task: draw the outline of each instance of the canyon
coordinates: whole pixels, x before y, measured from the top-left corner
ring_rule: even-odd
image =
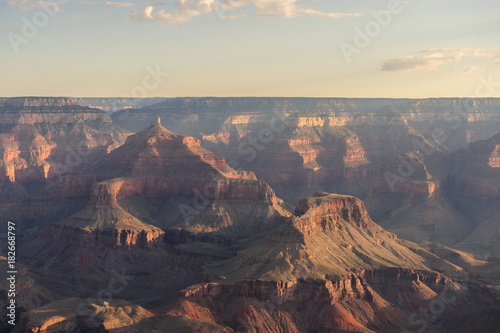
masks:
[[[500,99],[430,99],[178,98],[143,101],[25,97],[0,99],[0,215],[16,222],[18,231],[18,323],[12,332],[156,332],[161,331],[190,332],[462,332],[498,330],[500,322],[500,293],[498,231],[500,180]],[[134,107],[112,113],[113,105],[128,102]],[[4,310],[7,298],[3,281],[0,287],[0,304]],[[0,248],[5,249],[5,239],[0,238]],[[108,107],[108,113],[93,106]]]
[[[492,98],[472,99],[460,98],[409,99],[275,98],[173,98],[141,109],[118,111],[111,116],[115,122],[131,131],[144,126],[154,117],[159,116],[170,130],[200,139],[202,146],[225,158],[231,167],[254,172],[257,178],[269,184],[280,198],[293,205],[303,198],[322,191],[355,195],[364,201],[371,216],[380,224],[404,238],[414,241],[434,241],[450,246],[461,243],[481,225],[481,220],[495,215],[484,214],[461,208],[468,205],[464,198],[455,195],[454,173],[449,165],[456,164],[459,170],[463,161],[469,159],[488,158],[488,162],[477,172],[476,176],[467,178],[475,190],[495,202],[498,195],[498,184],[488,181],[497,177],[498,150],[485,148],[480,153],[473,153],[474,147],[498,134],[500,126],[500,100]],[[499,257],[497,249],[469,247],[467,250],[482,256]],[[456,162],[453,157],[463,150],[468,152]]]

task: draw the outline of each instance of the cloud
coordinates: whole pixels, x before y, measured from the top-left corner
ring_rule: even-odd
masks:
[[[7,5],[10,6],[16,7],[22,10],[28,10],[40,8],[45,7],[51,7],[57,12],[62,12],[62,7],[59,3],[51,1],[33,0],[12,0],[7,2]]]
[[[213,10],[214,0],[201,0],[196,3],[190,0],[181,0],[176,4],[179,8],[179,10],[168,12],[164,10],[155,11],[155,7],[151,5],[145,7],[143,12],[134,11],[128,14],[126,17],[133,20],[142,21],[163,21],[171,23],[183,23],[189,21],[194,17],[201,15],[204,13],[209,13]]]
[[[234,19],[247,15],[234,15],[228,14],[235,10],[252,5],[256,11],[255,16],[261,16],[291,18],[299,16],[309,16],[330,18],[335,19],[339,18],[361,16],[361,14],[355,13],[331,13],[302,7],[297,5],[298,0],[200,0],[196,2],[193,0],[179,0],[175,5],[180,9],[173,11],[157,10],[155,5],[147,5],[142,12],[134,11],[128,14],[127,18],[134,20],[145,21],[165,21],[171,23],[181,23],[189,21],[195,17],[215,11],[223,18],[230,18]]]
[[[90,7],[99,7],[97,6],[104,7],[117,7],[119,8],[136,6],[135,5],[134,3],[122,2],[111,2],[109,1],[105,2],[85,1],[73,1],[73,3],[78,3],[85,4]]]
[[[162,21],[172,23],[184,23],[198,16],[216,11],[223,18],[235,19],[246,16],[245,14],[232,15],[232,11],[249,6],[255,7],[255,16],[261,16],[290,18],[302,16],[320,17],[334,19],[362,16],[358,13],[347,13],[325,12],[319,10],[308,8],[298,5],[299,0],[178,0],[176,3],[177,10],[169,11],[158,8],[164,6],[164,4],[150,4],[144,7],[143,11],[132,11],[126,17],[133,20],[142,21]],[[89,7],[102,7],[117,8],[132,7],[136,4],[129,2],[118,2],[108,1],[104,2],[80,0],[63,0],[57,1],[35,0],[9,0],[6,5],[17,7],[22,10],[27,10],[44,7],[51,7],[58,12],[62,12],[63,4],[72,3],[87,5]]]
[[[257,15],[264,16],[273,16],[289,18],[297,16],[297,8],[296,4],[297,0],[254,0],[250,2],[254,5],[257,10]]]
[[[221,1],[219,1],[215,4],[221,8],[226,9],[239,8],[247,5],[251,2],[248,0],[225,0]]]
[[[316,10],[310,9],[299,9],[298,12],[299,13],[309,16],[314,16],[330,18],[335,19],[339,18],[352,17],[358,17],[363,15],[359,13],[338,13],[324,12]]]
[[[417,55],[412,55],[393,58],[383,62],[380,69],[386,71],[409,70],[433,70],[447,64],[458,64],[466,60],[492,59],[495,55],[480,49],[471,49],[467,48],[459,49],[433,49],[420,51]],[[475,65],[469,67],[470,70],[473,66],[476,69]]]
[[[381,69],[385,71],[406,70],[411,70],[424,68],[429,66],[430,62],[428,59],[411,56],[406,56],[404,57],[399,57],[387,60],[382,64]]]
[[[471,73],[477,70],[479,68],[476,66],[470,66],[466,68],[461,74],[462,75],[466,75]]]

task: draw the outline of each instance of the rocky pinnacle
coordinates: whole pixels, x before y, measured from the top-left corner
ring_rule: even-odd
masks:
[[[156,116],[151,122],[150,127],[161,126],[161,120],[159,116]]]

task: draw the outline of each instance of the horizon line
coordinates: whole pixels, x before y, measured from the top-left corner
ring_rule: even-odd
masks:
[[[91,99],[140,99],[144,100],[151,99],[161,99],[194,98],[222,98],[226,99],[233,98],[280,98],[287,99],[285,98],[298,99],[383,99],[406,100],[438,99],[500,99],[500,96],[481,97],[473,96],[449,96],[427,97],[344,97],[340,96],[334,97],[333,96],[327,97],[315,96],[317,97],[301,96],[247,96],[243,95],[239,96],[214,96],[210,95],[202,96],[171,96],[167,97],[163,96],[141,97],[120,96],[122,97],[114,96],[99,97],[93,96],[65,96],[43,95],[19,95],[15,96],[0,96],[1,99],[8,98],[71,98],[76,99],[80,98]]]

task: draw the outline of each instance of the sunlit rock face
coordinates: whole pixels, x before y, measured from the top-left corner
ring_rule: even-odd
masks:
[[[398,332],[405,331],[448,332],[493,331],[500,325],[492,273],[496,269],[493,261],[478,260],[471,254],[430,242],[418,244],[404,239],[438,241],[489,255],[494,254],[498,201],[495,190],[497,139],[472,143],[468,150],[456,150],[490,133],[496,121],[495,101],[477,101],[460,114],[460,122],[443,117],[441,112],[461,106],[462,100],[252,99],[173,99],[147,109],[116,113],[114,120],[129,119],[138,128],[133,135],[116,127],[102,111],[77,106],[71,99],[16,99],[8,107],[16,117],[26,113],[26,124],[6,123],[1,129],[6,139],[1,151],[7,170],[1,181],[0,214],[16,220],[19,228],[20,306],[24,308],[19,329],[25,331],[59,331],[71,323],[83,331],[136,332],[172,331],[177,332],[298,332],[317,331]],[[66,160],[66,141],[82,160]],[[435,127],[441,128],[448,138],[437,143],[432,134]],[[2,288],[0,298],[3,310],[8,301]],[[388,173],[400,178],[394,183],[386,179]],[[275,190],[287,197],[292,206],[280,199]],[[92,153],[82,154],[86,146]],[[75,317],[77,309],[86,311]]]
[[[180,98],[166,100],[161,103],[131,112],[118,112],[112,116],[114,120],[133,131],[140,129],[137,124],[147,125],[153,117],[160,116],[169,129],[200,138],[201,145],[224,157],[230,166],[254,172],[258,179],[266,181],[282,199],[294,205],[303,197],[312,195],[316,190],[354,195],[364,200],[373,220],[404,238],[416,241],[434,241],[452,245],[463,240],[484,220],[488,220],[490,215],[469,209],[473,201],[458,201],[454,192],[475,193],[493,198],[497,193],[496,176],[485,169],[473,176],[462,176],[456,173],[450,178],[451,165],[464,165],[464,160],[450,161],[447,156],[498,134],[500,122],[500,99],[465,99],[447,98],[425,99],[331,99],[293,98]],[[474,148],[483,152],[468,158],[486,161],[484,165],[496,170],[499,164],[498,145],[482,149],[479,145]]]
[[[201,139],[202,145],[222,156],[233,166],[252,171],[261,179],[270,184],[280,197],[294,204],[303,196],[311,195],[318,190],[348,193],[365,198],[371,186],[371,178],[383,175],[387,167],[406,152],[422,152],[429,154],[436,151],[445,153],[466,147],[472,142],[485,139],[497,134],[500,123],[500,102],[495,99],[375,99],[281,98],[175,98],[138,110],[127,110],[113,114],[113,119],[122,126],[132,131],[138,131],[145,127],[153,117],[160,116],[169,130]],[[494,156],[491,163],[497,163]]]
[[[450,263],[437,258],[423,249],[417,254],[413,244],[401,241],[372,222],[365,209],[362,201],[354,197],[323,193],[318,193],[312,197],[300,200],[293,217],[263,239],[239,252],[237,256],[226,261],[210,266],[211,272],[218,279],[209,283],[201,283],[182,290],[176,303],[167,308],[169,315],[184,315],[245,332],[274,331],[300,332],[315,330],[349,331],[370,332],[374,331],[395,332],[413,327],[408,317],[412,312],[442,295],[452,295],[463,302],[468,311],[474,311],[475,304],[470,297],[470,291],[443,275],[429,270],[429,266],[460,276],[464,271]],[[463,321],[465,332],[476,324],[471,316]],[[425,329],[430,332],[442,332],[443,328],[430,323]],[[454,315],[447,311],[443,316],[445,322]]]
[[[27,98],[0,98],[0,181],[22,182],[30,182],[59,177],[66,174],[78,173],[89,164],[125,142],[128,132],[115,125],[107,114],[101,110],[79,106],[73,99],[64,98],[25,97]]]

